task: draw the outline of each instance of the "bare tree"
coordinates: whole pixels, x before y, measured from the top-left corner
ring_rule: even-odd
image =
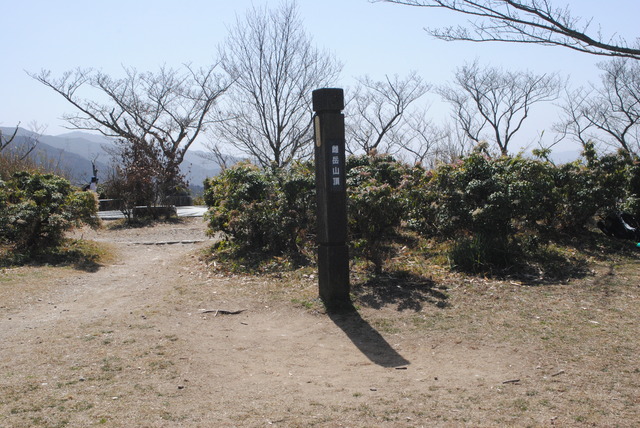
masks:
[[[417,127],[423,128],[414,130],[424,132],[424,122],[420,123],[415,111],[409,111],[410,106],[430,89],[430,85],[426,84],[415,72],[411,72],[407,77],[401,78],[396,75],[392,77],[386,76],[383,81],[374,81],[368,76],[358,79],[358,86],[353,97],[347,104],[346,113],[349,117],[347,130],[348,142],[348,147],[351,152],[361,150],[367,153],[373,150],[390,153],[401,148],[406,145],[407,132],[411,122]]]
[[[599,68],[603,71],[600,86],[593,88],[592,95],[584,100],[579,109],[579,114],[586,119],[587,123],[596,128],[623,150],[638,157],[640,152],[640,64],[626,59],[615,59],[609,62],[599,64]]]
[[[529,115],[531,107],[536,103],[555,100],[563,83],[557,75],[536,75],[530,72],[510,72],[490,67],[482,68],[475,62],[457,69],[453,86],[445,86],[437,89],[441,96],[452,105],[454,118],[460,127],[471,140],[477,143],[483,140],[491,141],[496,145],[502,155],[506,155],[513,138]]]
[[[66,99],[79,112],[63,116],[71,129],[94,130],[106,136],[117,137],[137,151],[143,150],[149,155],[154,156],[162,171],[160,178],[164,192],[170,192],[172,187],[181,186],[179,167],[187,151],[205,128],[212,123],[210,112],[217,100],[230,86],[229,80],[216,72],[216,65],[207,68],[197,69],[187,66],[185,72],[163,67],[156,73],[138,73],[135,69],[125,68],[125,78],[115,79],[99,71],[78,69],[64,73],[60,78],[53,78],[48,70],[31,76]],[[84,98],[81,92],[92,89],[91,98]]]
[[[2,129],[0,129],[0,153],[11,145],[19,147],[11,147],[12,154],[16,159],[21,161],[26,159],[36,148],[45,129],[46,128],[35,122],[31,122],[29,125],[29,130],[19,135],[20,127],[20,122],[13,131],[6,135],[4,134]]]
[[[257,161],[263,167],[284,167],[297,157],[310,153],[312,133],[311,91],[330,85],[340,72],[341,66],[332,56],[314,47],[309,37],[305,32],[295,3],[282,3],[277,9],[251,8],[243,19],[238,18],[227,39],[220,49],[223,68],[237,80],[225,102],[226,118],[217,128],[217,136],[220,141],[228,144]]]
[[[473,150],[473,145],[465,133],[460,128],[449,122],[446,122],[442,128],[442,135],[444,139],[436,147],[432,155],[431,166],[433,168],[439,163],[451,163],[455,162],[469,154]]]
[[[567,6],[555,8],[549,0],[376,0],[383,2],[430,8],[441,8],[464,14],[472,17],[467,26],[457,26],[426,30],[436,38],[448,41],[459,40],[479,42],[494,41],[561,46],[590,54],[640,59],[640,47],[637,43],[630,47],[625,40],[619,37],[605,38],[598,28],[594,28],[591,18],[586,20],[573,15]]]
[[[204,145],[210,150],[207,152],[197,153],[200,158],[214,162],[219,166],[221,171],[228,169],[234,163],[238,161],[238,159],[226,153],[224,153],[223,148],[220,144],[214,142],[210,142]]]
[[[562,104],[560,105],[562,121],[554,125],[555,131],[559,134],[561,138],[569,137],[581,144],[584,149],[588,144],[596,139],[593,130],[593,124],[585,115],[584,107],[591,93],[583,88],[579,88],[574,90],[566,90],[564,95]]]
[[[426,108],[408,117],[407,124],[405,128],[404,137],[402,144],[400,157],[415,164],[420,164],[428,168],[433,168],[438,160],[445,147],[449,141],[449,130],[445,127],[435,126],[432,121],[427,118],[427,108]]]
[[[131,145],[125,140],[117,140],[115,147],[112,151],[113,167],[108,170],[105,182],[105,196],[109,199],[119,200],[119,208],[129,221],[132,217],[137,206],[147,206],[147,212],[153,217],[157,217],[158,211],[152,208],[156,206],[158,194],[162,191],[158,188],[160,184],[155,178],[162,174],[161,165],[157,160],[160,156],[157,146],[149,150],[149,146]]]

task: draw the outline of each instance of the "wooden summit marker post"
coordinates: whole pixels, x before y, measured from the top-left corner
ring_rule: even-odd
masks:
[[[345,155],[345,133],[344,116],[341,112],[344,107],[344,96],[342,88],[324,88],[313,91],[312,95],[314,115],[315,147],[315,161],[318,231],[318,273],[320,297],[330,311],[351,308],[349,278],[349,259],[347,243],[347,209]]]

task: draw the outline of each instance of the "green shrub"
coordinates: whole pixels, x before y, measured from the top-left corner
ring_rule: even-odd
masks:
[[[440,166],[422,182],[421,192],[414,192],[420,201],[413,204],[411,224],[421,233],[426,236],[438,236],[452,241],[453,245],[448,255],[451,265],[458,269],[471,272],[486,271],[493,267],[506,265],[510,259],[509,246],[509,238],[514,232],[514,218],[518,217],[519,207],[527,205],[527,190],[522,184],[510,186],[510,164],[505,159],[493,160],[479,153],[474,153],[455,164]],[[517,191],[519,199],[512,198]]]
[[[219,250],[231,250],[238,256],[245,256],[251,253],[265,258],[282,255],[309,256],[310,248],[315,246],[315,234],[316,226],[314,169],[310,163],[297,164],[287,169],[273,170],[264,170],[247,163],[241,163],[206,181],[204,199],[209,208],[208,217],[210,234],[222,232],[226,238],[217,246]],[[389,250],[389,244],[407,213],[408,194],[405,190],[408,186],[412,169],[388,156],[360,156],[347,159],[349,231],[353,255],[361,255],[373,262],[376,270],[380,270]]]
[[[411,206],[411,223],[421,233],[426,236],[452,237],[465,231],[473,234],[507,236],[510,232],[513,205],[510,200],[509,186],[504,177],[504,165],[479,154],[475,153],[455,164],[442,165],[419,182],[419,188],[413,191],[414,200]]]
[[[393,239],[406,216],[409,200],[408,190],[410,186],[413,170],[405,164],[397,161],[390,156],[379,156],[365,155],[347,158],[347,178],[349,231],[352,249],[352,253],[363,256],[373,263],[376,272],[381,272],[385,259],[389,256]]]
[[[503,182],[506,189],[508,209],[509,213],[506,215],[510,224],[509,234],[524,231],[543,232],[552,227],[555,220],[559,195],[555,186],[555,175],[556,167],[547,161],[528,159],[521,156],[514,157],[503,157],[497,160],[499,179]]]
[[[97,225],[97,201],[93,192],[81,192],[72,187],[68,180],[51,174],[19,172],[0,186],[0,217],[2,221],[1,238],[4,242],[13,245],[17,251],[30,255],[34,255],[53,247],[59,246],[67,230],[82,223]]]
[[[626,200],[633,197],[630,187],[633,180],[634,168],[633,163],[629,157],[623,153],[609,154],[599,157],[587,147],[585,151],[585,162],[576,161],[558,167],[556,173],[556,190],[558,194],[558,207],[556,213],[556,224],[558,228],[570,232],[575,232],[583,229],[596,214],[602,214],[623,209]]]
[[[521,156],[490,158],[479,153],[474,153],[454,164],[442,165],[413,183],[416,187],[411,191],[410,218],[409,225],[425,236],[452,240],[454,244],[450,256],[453,265],[475,272],[492,267],[503,267],[536,251],[535,246],[521,244],[522,237],[537,236],[536,246],[545,241],[538,238],[554,231],[573,234],[582,233],[596,215],[623,209],[636,213],[640,203],[640,167],[625,154],[610,154],[599,157],[587,147],[584,160],[556,166],[545,160],[528,159]]]
[[[8,238],[9,229],[8,208],[8,202],[9,195],[6,183],[0,178],[0,245],[4,243]]]
[[[302,256],[308,243],[313,241],[310,236],[315,228],[315,199],[313,171],[310,164],[296,164],[285,170],[266,171],[248,163],[241,163],[206,181],[204,199],[208,207],[209,234],[224,233],[224,239],[220,246],[230,248],[239,255],[253,253],[265,258],[282,255]]]
[[[420,191],[413,191],[416,198],[412,205],[412,225],[425,235],[450,237],[462,231],[476,235],[508,237],[523,230],[541,232],[551,229],[579,231],[598,213],[618,209],[620,203],[630,191],[624,189],[631,187],[629,179],[634,167],[630,162],[619,155],[610,155],[590,158],[586,165],[579,161],[557,166],[545,161],[529,159],[519,156],[493,159],[475,153],[452,165],[442,165],[418,185]]]
[[[637,218],[640,219],[640,163],[637,159],[631,160],[630,158],[626,171],[625,194],[625,198],[621,206],[621,210],[632,214]]]

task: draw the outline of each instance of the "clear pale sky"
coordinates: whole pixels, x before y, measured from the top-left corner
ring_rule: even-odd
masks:
[[[72,107],[57,94],[29,77],[26,73],[48,69],[56,76],[67,70],[90,67],[99,69],[115,77],[122,75],[122,66],[134,67],[140,71],[156,71],[161,66],[179,67],[184,63],[205,66],[215,61],[217,47],[226,37],[228,28],[253,4],[262,5],[264,1],[236,0],[113,0],[106,2],[67,0],[3,0],[0,30],[1,62],[0,69],[0,126],[14,126],[20,121],[23,127],[33,121],[47,126],[46,134],[56,135],[66,132],[61,115],[73,112]],[[597,81],[599,72],[595,64],[606,59],[559,48],[511,44],[456,42],[446,42],[432,39],[422,28],[465,22],[465,16],[446,11],[370,2],[366,0],[298,0],[299,10],[307,31],[316,45],[333,53],[345,65],[338,85],[347,89],[354,84],[354,77],[367,74],[380,79],[386,74],[404,75],[415,69],[425,81],[441,85],[449,80],[456,68],[477,58],[481,64],[498,66],[512,70],[531,70],[538,73],[560,72],[574,87]],[[556,5],[568,4],[574,15],[593,19],[594,30],[600,27],[605,36],[616,34],[632,42],[639,36],[640,2],[628,0],[553,0]],[[522,147],[534,140],[536,134],[545,129],[549,132],[556,115],[552,104],[538,109],[516,144]],[[437,123],[448,115],[448,108],[434,96],[430,113]],[[266,1],[268,5],[277,6],[279,1]]]

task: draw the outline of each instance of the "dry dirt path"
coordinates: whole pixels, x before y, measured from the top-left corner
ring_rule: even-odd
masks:
[[[375,323],[357,315],[329,317],[292,303],[283,292],[270,293],[277,280],[218,276],[207,271],[195,255],[207,243],[201,219],[188,219],[182,224],[121,231],[83,231],[84,238],[110,242],[118,260],[93,272],[46,268],[30,269],[27,277],[12,271],[0,286],[0,427],[64,426],[173,427],[254,426],[460,426],[470,423],[475,426],[521,425],[548,426],[564,417],[561,410],[536,411],[529,415],[522,409],[497,409],[493,406],[519,399],[536,388],[546,397],[561,380],[552,376],[559,366],[547,360],[541,363],[535,344],[527,353],[507,343],[471,343],[452,332],[428,329],[429,318],[418,312],[402,321],[428,327],[417,332],[412,324],[401,328],[384,320],[397,312],[380,310]],[[549,387],[521,388],[515,380],[547,382]],[[314,281],[308,278],[301,288],[315,288]]]

